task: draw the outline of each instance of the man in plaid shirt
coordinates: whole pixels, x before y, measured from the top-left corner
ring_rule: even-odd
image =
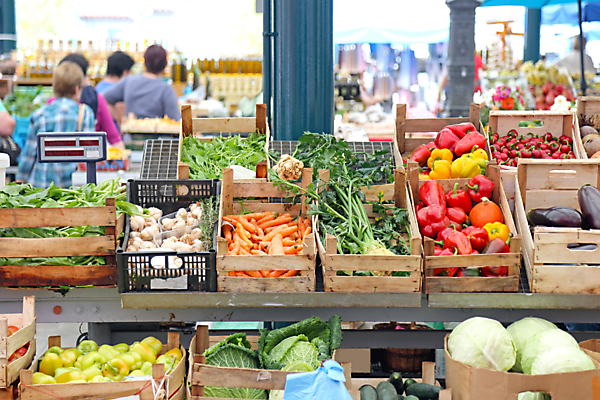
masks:
[[[26,182],[35,187],[49,187],[51,183],[60,188],[69,188],[72,183],[72,174],[78,165],[74,163],[38,163],[37,158],[37,132],[77,132],[79,123],[79,103],[80,89],[84,78],[81,69],[77,64],[70,62],[64,62],[53,71],[53,89],[57,98],[52,104],[44,106],[32,114],[30,125],[25,145],[19,159],[18,172],[16,178],[17,182]],[[93,111],[88,105],[82,104],[84,108],[83,117],[80,132],[95,132],[95,121]]]

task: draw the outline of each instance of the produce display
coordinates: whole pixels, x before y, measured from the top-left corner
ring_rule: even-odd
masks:
[[[489,137],[490,149],[493,158],[501,165],[516,167],[518,158],[553,159],[561,160],[564,159],[574,159],[575,155],[573,151],[573,139],[565,134],[558,137],[553,136],[550,132],[537,136],[532,133],[525,135],[519,135],[515,129],[511,129],[505,136],[500,137],[499,133],[495,132]]]
[[[20,358],[25,356],[29,347],[29,342],[23,346],[18,349],[14,352],[12,353],[8,359],[9,364],[15,361]],[[16,326],[12,325],[8,325],[8,337],[9,337],[18,331],[19,331],[20,328]]]
[[[485,150],[486,144],[486,137],[478,132],[475,126],[469,122],[446,126],[437,134],[434,142],[418,146],[409,156],[409,160],[419,164],[421,172],[420,180],[437,179],[471,178],[476,175],[484,174],[488,159],[488,155]]]
[[[571,80],[566,70],[560,70],[555,66],[551,66],[547,68],[544,62],[540,60],[534,64],[531,60],[523,63],[519,70],[525,74],[531,93],[535,98],[536,110],[550,110],[555,103],[556,97],[563,96],[565,101],[570,102],[574,101],[576,97],[571,87]]]
[[[36,110],[42,106],[43,102],[34,100],[43,92],[43,86],[38,86],[35,91],[27,90],[16,90],[9,94],[4,98],[3,103],[9,113],[13,116],[24,117],[28,117]]]
[[[439,386],[418,382],[412,379],[403,379],[402,375],[395,371],[389,378],[378,383],[376,387],[368,384],[363,385],[359,388],[360,396],[360,400],[395,400],[399,399],[410,400],[434,400],[439,398],[439,394],[442,388]]]
[[[203,354],[206,358],[206,365],[234,368],[271,369],[291,371],[312,371],[319,367],[321,362],[332,358],[334,350],[340,347],[342,339],[341,318],[335,315],[326,322],[316,316],[280,329],[272,330],[262,329],[257,351],[251,350],[251,344],[246,338],[246,333],[237,333],[232,335],[206,350]],[[204,390],[206,397],[253,399],[268,399],[267,390],[255,389],[205,386]],[[269,399],[281,398],[281,391],[269,394]]]
[[[84,340],[75,348],[61,348],[56,346],[48,349],[39,361],[38,372],[33,373],[33,384],[43,384],[120,381],[130,377],[152,376],[152,364],[164,364],[166,374],[170,373],[182,359],[183,355],[180,349],[175,348],[163,353],[163,344],[156,338],[149,336],[139,342],[135,342],[130,345],[123,343],[113,346],[105,345],[100,346],[92,340]]]
[[[471,366],[499,371],[508,371],[533,375],[540,375],[593,370],[598,368],[597,363],[583,351],[579,347],[576,340],[568,333],[559,329],[552,323],[542,319],[529,317],[515,322],[505,329],[499,322],[488,318],[474,317],[463,322],[456,327],[448,337],[447,348],[451,357],[455,360]],[[519,400],[543,400],[548,397],[542,393],[527,392],[519,394]]]
[[[267,159],[266,148],[266,135],[251,133],[244,139],[238,135],[227,137],[216,136],[210,141],[205,141],[193,136],[189,136],[183,139],[181,151],[181,161],[189,165],[190,179],[220,179],[222,175],[222,169],[235,165],[246,168],[251,170],[255,170],[257,164]]]
[[[131,113],[121,121],[121,131],[124,133],[132,132],[133,133],[143,133],[147,132],[156,133],[178,133],[180,128],[180,122],[172,119],[166,116],[162,118],[136,118],[134,114]]]
[[[600,137],[599,133],[600,125],[600,113],[589,117],[582,115],[579,116],[580,133],[583,145],[587,155],[590,158],[600,158]]]

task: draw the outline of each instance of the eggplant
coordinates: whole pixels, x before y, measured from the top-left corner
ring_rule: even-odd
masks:
[[[534,226],[561,227],[581,227],[583,222],[583,218],[581,213],[573,208],[557,206],[558,207],[532,209],[527,216],[530,225]]]
[[[584,184],[578,191],[578,201],[583,217],[583,229],[600,229],[600,191],[595,187],[589,184]]]

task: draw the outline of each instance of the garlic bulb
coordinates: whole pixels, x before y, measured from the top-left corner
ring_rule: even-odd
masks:
[[[176,220],[171,218],[166,218],[161,221],[161,222],[163,226],[166,230],[172,230],[174,225],[175,225]]]
[[[150,215],[157,223],[159,219],[163,214],[162,210],[159,209],[155,207],[150,207],[148,210]]]
[[[181,208],[177,211],[176,218],[181,218],[183,219],[187,218],[187,214],[188,214],[187,210],[183,208]]]
[[[130,219],[131,229],[134,231],[140,231],[144,228],[145,224],[145,220],[144,217],[138,216],[132,216]]]
[[[152,226],[145,227],[142,231],[140,235],[141,239],[146,240],[152,240],[154,236],[160,232],[160,229],[158,225],[150,225]]]
[[[186,227],[186,220],[182,219],[178,219],[173,226],[172,229],[173,230],[184,228]]]
[[[149,241],[144,241],[140,247],[140,250],[145,249],[156,249],[156,245],[153,242]]]
[[[199,228],[196,228],[192,230],[191,234],[190,234],[193,240],[198,240],[201,238],[202,232]]]

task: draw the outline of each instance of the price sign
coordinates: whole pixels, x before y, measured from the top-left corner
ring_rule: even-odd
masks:
[[[39,163],[74,163],[83,162],[87,163],[87,183],[96,183],[96,162],[106,160],[107,156],[107,149],[106,132],[40,132],[37,136],[37,154]]]

